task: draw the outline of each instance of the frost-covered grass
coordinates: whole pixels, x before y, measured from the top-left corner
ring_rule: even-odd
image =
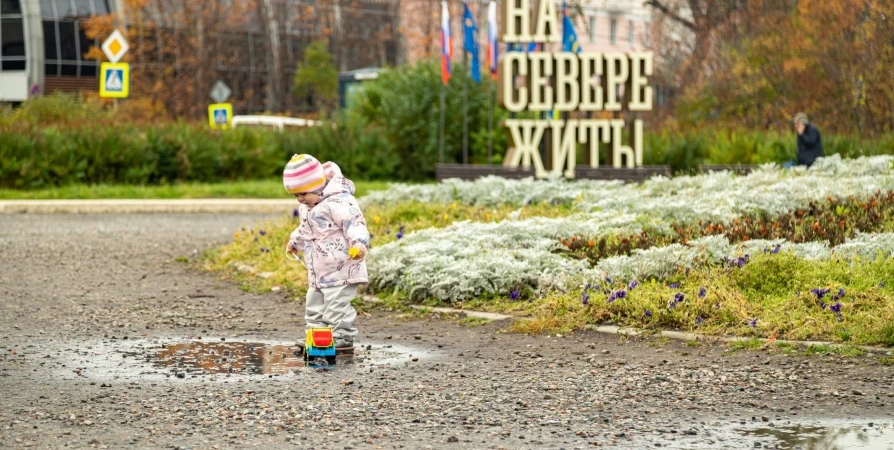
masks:
[[[515,323],[514,329],[521,332],[564,331],[604,322],[655,329],[674,328],[707,333],[788,339],[827,339],[841,342],[894,346],[894,292],[894,233],[857,233],[834,247],[823,241],[751,240],[730,243],[725,236],[704,236],[632,252],[626,255],[589,260],[570,257],[561,239],[573,236],[616,237],[644,232],[670,236],[676,227],[735,220],[745,215],[789,214],[828,198],[866,199],[874,194],[894,190],[893,157],[876,157],[845,161],[832,156],[808,169],[782,170],[770,165],[745,178],[723,173],[669,179],[657,178],[637,186],[603,181],[548,181],[487,179],[471,182],[453,180],[438,185],[394,186],[361,199],[373,236],[373,249],[369,256],[371,290],[390,299],[526,314],[529,319]],[[205,267],[235,274],[234,266],[247,265],[266,278],[243,274],[234,275],[259,291],[278,286],[300,295],[306,286],[306,275],[299,263],[286,260],[281,249],[296,223],[291,217],[264,224],[264,235],[256,229],[239,232],[233,243],[208,253]],[[821,300],[817,289],[835,290]],[[846,295],[830,301],[843,288]],[[872,230],[890,230],[885,224]],[[679,293],[684,301],[673,301]]]
[[[235,233],[232,243],[207,251],[203,260],[205,270],[220,271],[242,282],[247,289],[263,292],[277,287],[301,296],[307,287],[307,275],[303,266],[298,262],[285,259],[284,248],[290,233],[299,224],[293,216],[263,222],[252,228],[245,228]],[[520,219],[543,216],[559,217],[573,213],[570,205],[534,205],[521,211],[510,205],[485,207],[456,204],[425,204],[417,202],[399,202],[394,204],[368,206],[364,211],[371,234],[374,247],[397,241],[402,237],[415,231],[449,226],[458,220],[498,223],[510,216]]]
[[[378,204],[382,197],[423,199],[427,195],[436,205],[443,199],[461,203],[474,203],[479,199],[491,199],[481,203],[493,204],[497,198],[506,198],[513,204],[542,201],[572,205],[581,212],[563,217],[510,218],[499,222],[460,221],[439,229],[426,229],[407,234],[399,241],[380,246],[370,253],[372,282],[374,289],[397,289],[416,299],[433,298],[450,301],[504,293],[508,290],[531,288],[540,294],[563,287],[597,273],[662,277],[682,264],[688,265],[708,251],[715,256],[739,257],[738,250],[727,246],[721,254],[714,250],[720,241],[711,240],[688,245],[677,244],[648,250],[638,256],[611,258],[594,268],[584,261],[568,259],[561,254],[560,238],[574,236],[606,236],[638,234],[644,231],[655,234],[670,234],[675,225],[688,225],[705,220],[732,220],[744,213],[782,214],[831,197],[864,197],[894,189],[893,157],[881,156],[847,161],[834,157],[822,160],[809,169],[781,170],[774,166],[768,166],[746,177],[738,177],[725,173],[667,179],[657,178],[640,185],[624,185],[614,182],[576,182],[486,179],[475,182],[453,181],[444,184],[391,189],[366,196],[369,205]],[[791,250],[807,255],[823,251],[824,243],[804,243]],[[754,247],[769,247],[779,242],[752,241],[742,245],[745,252]],[[868,245],[857,239],[854,245]],[[711,246],[700,250],[699,243]]]

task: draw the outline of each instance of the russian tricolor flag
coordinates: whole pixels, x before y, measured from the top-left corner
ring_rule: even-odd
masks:
[[[449,20],[449,12],[446,0],[441,2],[442,10],[442,15],[440,39],[441,72],[442,82],[445,86],[448,84],[451,73],[451,62],[453,55],[453,46]]]
[[[497,27],[497,9],[495,1],[491,0],[488,7],[488,61],[491,75],[493,79],[497,79],[498,40]]]

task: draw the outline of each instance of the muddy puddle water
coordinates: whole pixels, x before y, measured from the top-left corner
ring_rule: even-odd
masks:
[[[218,379],[254,377],[270,378],[288,376],[310,371],[332,371],[371,370],[377,367],[393,370],[420,359],[429,358],[431,354],[422,349],[396,345],[369,344],[355,347],[354,355],[339,355],[334,366],[323,364],[306,364],[299,349],[293,342],[269,341],[247,341],[216,338],[203,338],[184,340],[111,340],[98,343],[77,345],[77,350],[63,349],[58,353],[76,356],[65,363],[63,374],[68,378],[73,373],[80,377],[102,380],[110,379],[155,381],[162,378],[173,379]]]
[[[755,447],[786,450],[894,450],[894,421],[889,419],[880,421],[822,421],[805,424],[790,423],[773,426],[763,426],[751,428],[738,428],[737,432],[755,442]]]

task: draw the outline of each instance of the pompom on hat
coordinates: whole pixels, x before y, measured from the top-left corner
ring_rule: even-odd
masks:
[[[299,155],[295,154],[285,167],[283,174],[283,180],[284,186],[287,192],[294,195],[322,190],[326,184],[327,178],[325,174],[323,165],[317,159],[310,155],[304,154]]]

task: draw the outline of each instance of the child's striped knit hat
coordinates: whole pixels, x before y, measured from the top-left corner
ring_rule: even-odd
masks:
[[[286,191],[291,194],[307,193],[319,190],[325,186],[326,180],[323,167],[317,159],[310,155],[303,154],[301,155],[296,154],[291,159],[286,166],[283,173],[283,180]]]

